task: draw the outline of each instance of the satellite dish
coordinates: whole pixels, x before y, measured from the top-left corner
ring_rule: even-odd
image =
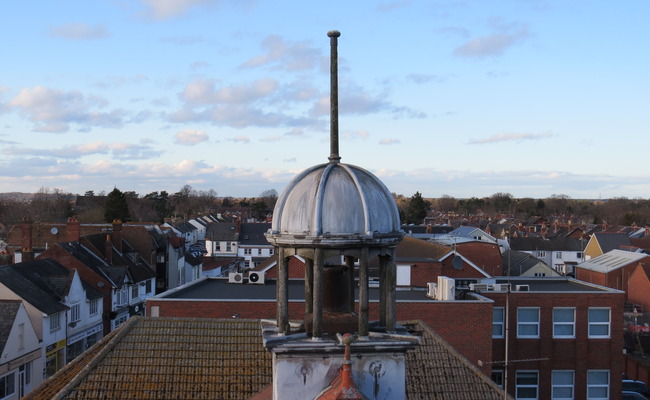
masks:
[[[457,255],[455,256],[454,257],[452,263],[454,269],[459,270],[463,268],[463,261],[461,257]]]
[[[54,227],[52,227],[50,231],[52,235],[56,235],[58,232],[58,228]]]

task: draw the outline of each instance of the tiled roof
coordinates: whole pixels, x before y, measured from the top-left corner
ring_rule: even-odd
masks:
[[[264,235],[271,227],[271,223],[242,223],[240,228],[241,232],[239,236],[240,241],[240,245],[247,246],[254,246],[258,245],[271,246]]]
[[[10,290],[15,293],[28,303],[32,305],[40,311],[48,315],[63,311],[69,308],[61,303],[61,299],[54,290],[47,290],[21,275],[10,266],[2,266],[0,269],[0,283],[4,284]]]
[[[4,352],[9,336],[14,324],[15,318],[21,304],[21,300],[0,300],[0,351]]]
[[[79,399],[89,400],[100,399],[184,399],[247,399],[272,385],[272,356],[263,347],[259,320],[168,318],[133,317],[119,329],[113,332],[26,396],[24,400]],[[490,380],[420,321],[413,321],[404,325],[421,339],[421,345],[407,355],[407,398],[432,400],[503,399],[505,395]]]
[[[536,237],[523,237],[519,238],[512,238],[510,241],[510,246],[513,250],[524,251],[534,251],[538,250],[553,251],[574,251],[579,252],[583,251],[587,243],[587,241],[575,238],[559,238],[547,239]]]
[[[630,246],[631,242],[629,236],[623,233],[595,233],[594,237],[597,241],[603,253],[606,253],[612,250],[620,248],[622,246]]]
[[[215,223],[217,222],[209,224],[206,233],[206,240],[221,241],[239,241],[240,234],[236,232],[236,228],[234,223]]]
[[[420,239],[405,236],[401,242],[396,246],[396,255],[397,261],[404,259],[412,260],[417,259],[430,259],[431,262],[440,260],[443,256],[452,251],[450,248]]]

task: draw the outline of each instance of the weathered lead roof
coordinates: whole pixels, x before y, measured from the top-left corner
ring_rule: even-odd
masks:
[[[282,241],[303,238],[318,240],[331,237],[368,239],[376,235],[391,234],[401,238],[401,230],[398,210],[392,195],[380,180],[371,173],[359,167],[335,162],[310,167],[296,176],[288,185],[279,197],[273,213],[272,232],[274,239]]]
[[[272,382],[272,356],[263,346],[259,320],[169,318],[139,317],[135,316],[23,398],[25,400],[78,399],[90,400],[131,399],[161,400],[166,399],[246,399],[268,387]],[[503,399],[504,395],[495,384],[422,323],[417,321],[404,324],[415,334],[421,336],[421,345],[407,355],[407,398],[428,400]]]

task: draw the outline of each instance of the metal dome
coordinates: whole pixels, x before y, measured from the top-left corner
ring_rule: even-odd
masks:
[[[371,244],[375,241],[383,245],[399,241],[402,237],[398,210],[392,195],[381,181],[371,173],[359,167],[337,162],[332,162],[311,167],[299,174],[292,180],[279,197],[274,210],[274,216],[269,239],[277,244],[319,244],[323,246],[347,244],[353,245],[362,243]]]

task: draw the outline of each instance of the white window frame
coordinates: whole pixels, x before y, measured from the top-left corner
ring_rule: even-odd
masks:
[[[130,296],[131,294],[131,300],[135,300],[139,299],[139,287],[138,283],[134,283],[131,287],[131,291]]]
[[[57,313],[50,315],[48,319],[49,319],[50,332],[56,331],[57,330],[61,328],[60,317],[60,313]]]
[[[77,322],[81,320],[81,307],[80,303],[77,303],[70,306],[70,322]]]
[[[504,338],[505,316],[505,307],[493,307],[493,311],[492,334],[492,338]],[[498,326],[500,333],[495,334],[495,330]],[[496,320],[500,315],[500,321]]]
[[[575,339],[575,329],[576,311],[575,307],[553,307],[553,338],[564,339]],[[556,311],[560,312],[563,311],[571,311],[572,317],[571,321],[560,321],[556,320]],[[571,327],[571,334],[557,334],[556,329],[561,327],[565,327],[567,326]]]
[[[539,399],[539,371],[535,370],[520,370],[516,371],[515,378],[515,389],[516,399],[537,400]],[[519,384],[519,374],[534,374],[536,379],[536,384],[532,385],[533,384]],[[535,397],[519,397],[519,389],[529,389],[534,387],[535,391]]]
[[[595,338],[610,338],[611,332],[611,308],[607,307],[590,307],[588,310],[588,338],[592,339]],[[607,321],[592,321],[592,311],[607,311]],[[596,333],[592,333],[592,328],[596,328],[606,326],[607,328],[607,334]]]
[[[545,258],[546,256],[546,251],[537,251],[537,257],[540,258]]]
[[[4,380],[5,381],[4,385],[5,391],[4,393],[0,393],[1,399],[7,398],[13,396],[16,392],[16,386],[17,388],[16,379],[16,370],[0,376],[0,380]],[[11,381],[10,385],[6,384]],[[11,392],[6,391],[11,389]]]
[[[610,392],[610,370],[587,370],[587,400],[608,400]],[[597,373],[606,373],[607,377],[607,384],[599,383],[595,383],[592,381],[593,375]],[[604,397],[591,392],[594,390],[602,389],[604,388],[606,392]]]
[[[540,338],[540,307],[517,307],[517,338]],[[537,317],[536,321],[521,321],[521,317],[520,312],[527,310],[536,310],[537,314]],[[527,334],[521,332],[523,327],[529,327],[532,326],[536,327],[536,334]]]
[[[560,251],[556,252],[556,258],[558,259],[562,259],[563,255],[564,254]]]
[[[247,255],[252,255],[252,249],[250,248],[245,248],[244,250],[244,254]]]
[[[92,316],[96,315],[99,311],[99,300],[97,299],[93,299],[89,301],[89,315]]]
[[[553,370],[551,379],[552,383],[552,388],[551,394],[552,396],[552,400],[573,400],[575,395],[575,370]],[[571,383],[560,382],[559,383],[555,376],[560,374],[571,374]],[[570,389],[570,397],[557,395],[555,394],[556,389]]]
[[[504,380],[504,370],[500,369],[496,369],[498,370],[492,370],[491,375],[491,379],[498,387],[503,388]]]

